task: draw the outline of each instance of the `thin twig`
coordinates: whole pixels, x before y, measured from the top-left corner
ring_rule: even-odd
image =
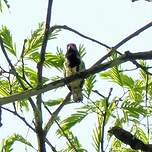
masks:
[[[99,106],[97,106],[95,102],[91,99],[89,98],[91,97],[89,97],[85,95],[84,94],[85,98],[86,98],[91,101],[91,102],[95,107],[95,108],[91,106],[89,106],[89,104],[82,103],[89,108],[88,111],[90,110],[95,113],[101,115],[103,115],[103,111],[101,110]],[[97,112],[96,108],[97,110],[98,108],[99,112]]]
[[[23,79],[29,86],[29,87],[33,88],[33,87],[28,81],[26,78],[25,74],[25,70],[23,69],[25,69],[24,58],[25,47],[27,40],[25,38],[23,45],[21,56],[22,68],[22,75]]]
[[[98,90],[93,90],[91,91],[97,94],[103,98],[105,98],[105,96],[101,94]]]
[[[54,152],[57,152],[56,148],[51,144],[47,138],[46,137],[45,142],[52,148],[50,149]]]
[[[35,129],[27,122],[25,118],[21,116],[15,111],[13,111],[7,108],[3,107],[1,107],[2,109],[7,111],[15,115],[23,121],[31,130],[35,132]]]
[[[91,40],[91,41],[96,43],[100,45],[109,49],[112,48],[107,45],[99,41],[85,35],[72,28],[68,27],[70,26],[64,25],[54,25],[56,26],[52,26],[50,30],[61,29],[63,29],[73,32],[78,35],[86,39]]]
[[[92,67],[101,64],[102,62],[112,55],[112,53],[115,51],[113,49],[110,49],[108,50],[109,52],[95,63],[94,63]],[[110,51],[109,50],[110,50]]]
[[[111,88],[109,92],[108,96],[105,101],[106,103],[105,112],[103,118],[102,130],[101,143],[101,152],[104,152],[104,133],[106,122],[107,111],[108,109],[109,103],[109,99],[111,95],[113,89]]]
[[[60,125],[56,119],[54,121],[62,132],[64,136],[67,140],[71,146],[75,151],[75,152],[79,152],[78,151],[75,146],[71,141],[65,132]],[[47,111],[48,111],[51,116],[53,116],[53,113],[47,108],[49,107],[45,107]]]
[[[55,121],[58,115],[62,108],[66,105],[68,101],[70,101],[71,92],[69,92],[62,103],[60,105],[52,114],[50,119],[49,119],[44,128],[44,130],[45,136],[47,134],[54,121]],[[43,103],[45,108],[47,109],[47,106]]]

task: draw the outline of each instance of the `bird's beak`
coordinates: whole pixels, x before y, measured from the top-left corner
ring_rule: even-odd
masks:
[[[71,46],[69,44],[67,47],[67,50],[70,50]]]

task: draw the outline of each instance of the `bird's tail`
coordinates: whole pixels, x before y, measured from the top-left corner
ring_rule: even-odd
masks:
[[[80,88],[75,88],[71,90],[73,95],[73,99],[75,102],[79,102],[83,100],[83,98],[82,89]]]

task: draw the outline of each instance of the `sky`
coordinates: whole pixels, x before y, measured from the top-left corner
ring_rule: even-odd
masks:
[[[51,25],[67,25],[72,28],[73,28],[82,33],[110,46],[114,46],[123,39],[146,24],[152,21],[152,4],[142,0],[132,3],[131,0],[54,0],[53,5],[52,12]],[[18,53],[22,48],[23,42],[25,38],[30,37],[31,32],[39,25],[37,24],[45,21],[47,5],[47,0],[12,0],[14,1],[8,0],[10,6],[9,10],[5,9],[3,13],[0,13],[0,25],[6,25],[10,30],[13,36],[13,39],[16,43]],[[107,50],[103,47],[95,43],[80,37],[73,33],[64,30],[60,32],[57,40],[49,41],[47,49],[48,51],[55,52],[57,46],[65,50],[67,43],[72,42],[76,43],[77,45],[82,44],[86,47],[87,53],[84,59],[87,69],[97,60],[106,54]],[[151,42],[152,29],[150,28],[141,34],[134,38],[118,49],[122,53],[128,50],[132,52],[145,51],[151,50],[152,43]],[[12,133],[12,131],[22,134],[26,136],[28,130],[20,120],[6,112],[3,115],[3,125],[0,129],[0,141],[8,135]],[[90,133],[95,124],[92,116],[90,116],[83,121],[81,125],[76,126],[74,129],[75,132],[81,140],[81,141],[85,148],[89,147],[90,151],[88,152],[94,152],[91,143],[91,138]],[[97,87],[103,94],[107,94],[108,88],[110,87],[99,83]],[[71,107],[67,107],[61,112],[61,116],[65,117],[71,113],[72,113]],[[61,146],[62,140],[56,141],[55,135],[53,136],[53,133],[50,133],[50,138],[54,137],[52,141],[54,145]],[[15,144],[13,152],[23,151],[24,146],[19,144]],[[3,57],[0,62],[0,65],[7,65],[5,60]],[[45,74],[50,76],[53,74],[47,70],[45,70]],[[31,137],[35,139],[30,131],[27,138],[31,139]],[[67,90],[62,90],[61,96],[67,92]],[[28,148],[29,152],[33,152],[34,150]],[[49,93],[46,93],[47,97],[49,98]],[[30,113],[25,116],[30,116]],[[48,117],[48,114],[45,116]],[[85,125],[89,123],[89,125]]]

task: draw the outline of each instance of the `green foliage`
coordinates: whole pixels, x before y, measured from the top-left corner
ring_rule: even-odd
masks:
[[[18,134],[14,134],[10,136],[5,139],[4,138],[1,144],[0,151],[1,152],[10,152],[14,149],[12,149],[12,145],[17,141],[22,143],[31,147],[33,147],[30,142],[25,139],[25,138]]]
[[[89,98],[89,97],[96,82],[96,75],[92,75],[86,79],[85,82],[84,86],[85,88],[85,92],[88,98]]]
[[[44,102],[45,105],[50,106],[55,106],[60,104],[65,100],[62,98],[58,98],[60,99],[51,100]]]
[[[17,72],[21,75],[24,75],[25,78],[23,78],[24,81],[26,77],[26,81],[28,81],[31,85],[32,87],[36,87],[37,83],[37,72],[30,68],[26,66],[25,66],[23,70],[23,68],[19,66],[19,67],[16,68]],[[43,77],[42,79],[43,83],[47,82],[49,79],[47,77]],[[26,83],[25,85],[27,85]]]
[[[65,131],[68,130],[78,123],[80,123],[88,114],[89,113],[85,110],[82,109],[84,108],[80,108],[80,110],[78,110],[78,111],[67,118],[63,120],[60,124],[61,128]],[[61,129],[57,130],[57,134],[58,134],[62,135],[62,131],[61,133],[60,130]]]
[[[0,80],[0,95],[3,96],[8,96],[10,91],[9,89],[10,85],[8,80]]]
[[[43,40],[44,32],[44,23],[41,23],[39,24],[37,29],[31,33],[31,37],[27,39],[26,38],[25,44],[25,48],[22,53],[21,56],[23,57],[27,57],[31,59],[32,59],[33,54],[32,56],[32,54],[39,50],[41,48]],[[59,30],[55,30],[52,32],[51,30],[48,37],[49,40],[54,39],[55,39],[58,34]]]
[[[124,109],[122,110],[126,112],[128,116],[130,116],[134,118],[139,118],[140,115],[146,116],[147,112],[145,108],[143,108],[145,107],[141,105],[137,102],[131,102],[128,100],[127,100],[123,102],[121,106],[122,109]]]
[[[138,139],[139,139],[145,143],[148,143],[148,139],[145,132],[144,133],[143,129],[138,126],[138,124],[134,124],[131,129],[131,130],[134,134],[134,136]]]
[[[8,7],[6,8],[10,8],[10,6],[7,0],[0,0],[0,13],[1,11],[2,13],[4,4]]]
[[[97,124],[93,130],[93,133],[92,137],[93,141],[93,145],[96,151],[97,152],[101,151],[100,150],[101,140],[102,130],[103,120],[101,116],[99,115],[98,114]]]
[[[101,73],[100,72],[100,76],[103,78],[108,79],[113,82],[116,83],[122,87],[127,87],[132,88],[134,86],[134,82],[132,78],[128,76],[123,74],[122,72],[121,74],[119,67],[114,67],[109,70]]]
[[[139,70],[139,77],[130,76],[124,72],[122,67],[118,66],[115,66],[99,74],[100,77],[95,76],[97,75],[92,75],[85,80],[84,88],[85,96],[83,103],[85,105],[78,108],[76,112],[65,118],[60,122],[59,127],[56,132],[60,137],[65,137],[67,142],[66,147],[59,152],[75,152],[76,150],[79,152],[84,152],[86,151],[81,144],[79,140],[74,134],[72,128],[79,123],[81,126],[81,122],[90,114],[96,116],[94,121],[96,122],[95,126],[92,131],[92,140],[94,148],[96,152],[100,152],[102,143],[101,144],[101,139],[105,132],[102,132],[102,127],[114,127],[110,125],[113,124],[123,127],[124,125],[129,124],[131,128],[131,132],[133,132],[137,138],[147,143],[148,139],[144,129],[141,128],[140,124],[141,124],[140,120],[151,116],[152,108],[152,101],[151,103],[152,95],[152,79],[150,75],[148,77],[146,71],[144,70],[148,70],[147,65],[144,61],[140,61],[140,63],[145,69]],[[42,46],[44,34],[44,23],[39,24],[37,29],[32,32],[30,37],[26,39],[24,45],[23,49],[20,53],[19,60],[17,57],[16,45],[13,40],[11,33],[6,26],[2,26],[0,30],[0,34],[4,43],[6,50],[16,59],[16,63],[13,64],[21,80],[26,88],[30,89],[37,86],[37,71],[29,65],[31,64],[36,65],[39,61],[40,53],[39,53]],[[0,96],[6,96],[24,91],[13,72],[6,72],[1,75],[0,84]],[[57,70],[63,74],[64,53],[61,49],[57,47],[56,54],[54,50],[50,50],[45,53],[44,67],[51,71],[51,68]],[[101,94],[100,95],[96,92],[92,93],[93,89],[95,90],[96,86],[100,80],[100,78],[113,82],[113,86],[117,86],[122,90],[123,94],[120,95],[116,90],[117,95],[113,94],[108,98],[108,94],[104,95],[101,95],[104,90],[100,90]],[[21,142],[27,145],[32,147],[32,145],[21,136],[16,134],[15,134],[5,139],[2,144],[1,152],[8,152],[12,150],[12,145],[17,141]],[[109,136],[109,141],[108,146],[111,152],[134,152],[131,148],[127,147],[122,142],[111,136]],[[44,102],[45,105],[52,109],[60,104],[64,102],[64,98],[58,98],[52,100],[50,96],[50,100]],[[16,107],[22,111],[30,109],[27,100],[25,100],[15,103]],[[86,50],[84,45],[79,45],[78,50],[82,59],[86,55]],[[59,30],[52,31],[50,30],[48,39],[50,40],[55,39],[59,32]],[[117,59],[119,55],[114,51],[112,55],[107,59],[110,60]],[[52,75],[52,81],[60,79],[60,76],[56,76]],[[44,76],[43,77],[43,83],[47,83],[50,79]],[[145,97],[147,97],[147,106],[145,103]],[[106,136],[103,140],[107,140]],[[1,0],[0,2],[0,9],[1,7]],[[107,86],[110,88],[112,86]],[[85,101],[86,98],[87,104]]]
[[[55,54],[51,53],[52,52],[47,52],[45,55],[45,60],[44,65],[48,67],[54,67],[61,71],[63,68],[63,64],[64,60],[63,59],[63,55],[61,54],[57,54],[59,53]],[[30,58],[37,63],[38,63],[40,54],[37,52],[35,52],[31,54]]]
[[[4,45],[5,48],[12,54],[16,56],[16,44],[14,43],[13,42],[12,36],[9,30],[6,26],[2,26],[0,30],[0,35],[3,41]]]
[[[67,145],[68,147],[62,150],[59,151],[61,152],[73,152],[77,151],[82,152],[88,152],[86,150],[82,148],[82,146],[79,141],[77,137],[75,136],[74,135],[71,131],[67,130],[67,131],[63,133],[66,135],[63,135],[67,137],[66,138],[71,142],[67,142]]]
[[[80,44],[78,50],[79,53],[82,59],[85,55],[86,53],[86,50],[83,44]]]
[[[115,138],[112,142],[112,145],[110,151],[113,152],[138,152],[135,150],[130,149],[132,148],[126,148],[126,145],[122,144],[122,142],[120,140],[116,139]]]

